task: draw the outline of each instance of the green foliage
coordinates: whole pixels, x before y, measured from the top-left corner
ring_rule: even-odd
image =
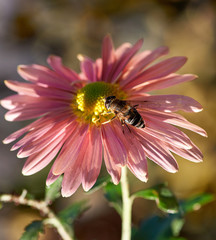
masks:
[[[134,233],[132,239],[135,240],[143,240],[141,239],[150,240],[185,240],[184,238],[178,237],[182,228],[184,224],[184,218],[186,214],[192,211],[195,211],[202,206],[214,200],[213,194],[208,194],[204,193],[181,202],[179,208],[181,211],[161,217],[162,216],[154,216],[149,219],[142,221],[138,229],[134,229]],[[147,199],[152,199],[152,193],[150,192],[142,195]],[[138,194],[139,196],[142,191]]]
[[[87,205],[86,201],[81,201],[83,202],[74,203],[68,207],[64,209],[60,212],[59,212],[57,216],[68,233],[72,236],[74,235],[72,228],[73,223],[76,218],[89,208]]]
[[[111,178],[110,177],[109,175],[105,175],[107,176],[100,177],[98,178],[95,184],[88,192],[88,194],[90,194],[98,190],[103,187],[104,187],[109,183]]]
[[[179,209],[179,205],[176,198],[169,188],[164,184],[160,184],[152,188],[147,189],[137,192],[132,195],[133,198],[140,197],[145,198],[143,199],[153,200],[155,201],[158,207],[158,208],[167,213],[177,213]]]
[[[166,213],[162,216],[152,216],[151,218],[143,220],[138,228],[133,228],[132,240],[186,240],[179,236],[182,228],[185,222],[185,215],[191,212],[199,209],[204,205],[216,199],[210,194],[204,193],[182,201],[178,201],[172,192],[167,186],[166,184],[161,184],[151,188],[139,191],[131,195],[132,202],[136,197],[141,197],[145,199],[155,201],[159,209]],[[75,203],[59,212],[56,217],[57,220],[71,237],[72,239],[74,238],[73,225],[74,221],[85,211],[89,208],[85,200],[81,202]],[[104,194],[106,198],[121,216],[122,214],[122,196],[121,185],[115,185],[110,182],[110,177],[101,177],[96,183],[91,192],[93,192],[103,187]],[[50,224],[52,225],[47,214],[45,214],[46,217],[41,221],[34,221],[26,227],[24,232],[19,240],[37,240],[39,236],[39,233],[44,233],[44,224]],[[62,177],[61,177],[49,187],[46,188],[44,200],[39,201],[35,200],[35,204],[43,202],[50,212],[52,212],[48,205],[60,196]],[[28,201],[33,198],[27,192],[23,192],[21,196],[27,200],[25,205],[28,205]],[[14,196],[16,202],[20,199]]]
[[[204,205],[213,201],[214,200],[215,200],[214,196],[211,194],[206,193],[202,193],[202,194],[194,196],[194,197],[184,200],[181,204],[181,208],[185,214],[186,213],[187,213],[198,210]]]
[[[188,240],[186,238],[180,237],[172,237],[167,240]]]
[[[63,221],[63,222],[67,222],[68,224],[72,224],[74,221],[78,216],[89,208],[86,201],[82,201],[82,202],[73,203],[73,204],[59,212],[58,215],[59,219]]]
[[[176,226],[175,227],[176,222],[174,221],[175,219],[175,215],[172,214],[167,217],[164,217],[154,216],[142,222],[139,228],[135,233],[133,237],[133,240],[143,240],[141,239],[150,240],[163,240],[176,239],[172,237],[174,237],[174,233]],[[183,219],[179,219],[177,220],[182,221],[181,225],[183,225]],[[179,221],[177,224],[179,225]]]
[[[106,198],[119,214],[121,215],[122,211],[122,201],[121,188],[120,184],[118,185],[114,185],[114,184],[110,182],[103,188],[104,190],[105,196]]]
[[[25,231],[22,235],[20,239],[21,240],[37,240],[38,238],[39,233],[43,233],[44,231],[43,226],[43,222],[41,221],[33,221],[33,222],[26,226]]]
[[[56,199],[61,196],[60,192],[62,180],[62,176],[60,176],[54,183],[47,187],[46,185],[45,194],[45,202],[49,204],[53,202]]]

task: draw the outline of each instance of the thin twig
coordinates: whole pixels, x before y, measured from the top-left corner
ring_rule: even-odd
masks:
[[[41,201],[32,199],[27,199],[26,197],[27,191],[25,190],[23,190],[22,194],[19,196],[8,194],[4,194],[0,195],[0,202],[4,202],[7,203],[11,202],[19,205],[23,205],[31,207],[38,210],[41,214],[42,216],[46,216],[47,218],[43,221],[46,225],[47,224],[54,226],[57,230],[59,234],[62,238],[64,240],[73,240],[73,239],[65,229],[64,227],[58,218],[54,213],[49,207],[45,201]]]

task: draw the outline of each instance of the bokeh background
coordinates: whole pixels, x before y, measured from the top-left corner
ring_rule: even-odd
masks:
[[[102,39],[107,33],[111,34],[116,47],[126,41],[133,43],[140,38],[145,38],[143,50],[165,45],[171,47],[169,56],[180,55],[188,56],[188,63],[182,68],[181,73],[194,73],[200,77],[194,81],[182,84],[162,91],[154,92],[159,94],[172,93],[188,95],[201,102],[204,108],[204,112],[193,114],[184,114],[188,120],[205,128],[208,133],[207,139],[187,131],[186,132],[200,148],[204,155],[204,163],[194,164],[177,156],[180,170],[175,174],[167,173],[159,167],[149,161],[149,180],[147,184],[142,183],[130,174],[131,192],[166,181],[178,197],[182,199],[189,197],[201,192],[216,193],[216,68],[216,3],[212,0],[145,0],[90,0],[0,0],[0,92],[1,98],[13,94],[4,86],[3,79],[21,80],[16,71],[17,65],[36,63],[46,65],[46,59],[49,54],[55,54],[61,56],[65,64],[79,72],[79,63],[77,59],[77,54],[82,53],[94,59],[100,56]],[[100,190],[89,196],[80,189],[71,198],[59,198],[54,205],[54,209],[59,210],[71,203],[87,198],[92,207],[75,222],[75,232],[78,239],[114,239],[120,239],[121,225],[120,217],[108,204]],[[26,177],[20,173],[25,160],[16,158],[16,152],[10,152],[10,146],[0,143],[0,193],[21,193],[22,189],[26,189],[37,198],[43,197],[45,182],[50,166],[35,175]],[[205,206],[197,212],[188,215],[181,235],[190,240],[216,240],[216,204],[214,202]],[[7,204],[0,211],[0,240],[14,240],[19,239],[25,226],[35,219],[40,219],[39,213],[26,207],[17,207],[12,204]],[[154,203],[146,200],[139,199],[134,201],[133,210],[133,224],[138,225],[140,221],[154,214],[161,214]],[[26,125],[28,122],[21,122],[11,123],[4,120],[5,109],[0,108],[0,135],[2,140],[11,133]],[[44,235],[39,240],[60,239],[53,229],[47,228]]]

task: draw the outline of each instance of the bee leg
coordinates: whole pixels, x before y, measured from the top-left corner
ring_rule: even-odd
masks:
[[[133,107],[135,108],[139,106],[139,104],[135,105]]]
[[[100,125],[100,119],[97,119],[95,122],[96,127],[98,128]]]
[[[107,121],[102,123],[103,124],[109,123],[110,122],[117,117],[115,115],[113,118]]]
[[[125,123],[125,125],[131,134],[131,130],[129,126]]]
[[[122,120],[121,119],[122,129],[124,135],[125,133],[123,126],[125,125],[131,134],[131,129],[129,127],[125,122],[126,121]]]
[[[108,112],[100,113],[100,115],[104,115],[111,114],[113,112],[109,111]]]

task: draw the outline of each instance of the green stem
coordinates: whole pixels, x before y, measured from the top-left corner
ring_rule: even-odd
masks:
[[[132,205],[132,201],[130,197],[129,186],[127,175],[127,168],[126,166],[122,168],[121,184],[122,192],[122,233],[121,240],[131,240],[131,219]]]

